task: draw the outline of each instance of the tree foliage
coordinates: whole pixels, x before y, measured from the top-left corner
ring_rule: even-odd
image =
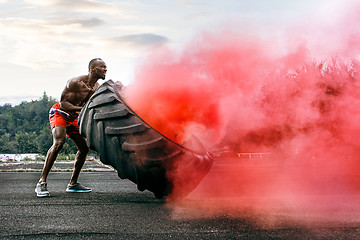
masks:
[[[44,92],[43,96],[37,100],[29,102],[23,102],[20,104],[13,107],[9,104],[6,104],[0,107],[0,153],[37,153],[46,154],[52,143],[52,136],[48,116],[48,112],[52,105],[56,103],[56,99],[47,96],[45,92]],[[62,151],[67,154],[76,152],[76,147],[68,138]]]

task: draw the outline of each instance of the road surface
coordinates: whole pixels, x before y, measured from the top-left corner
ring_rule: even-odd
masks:
[[[287,221],[287,213],[282,212],[280,207],[278,212],[268,215],[264,214],[260,211],[254,211],[250,206],[235,212],[226,206],[231,202],[226,200],[222,201],[218,199],[204,198],[197,189],[185,199],[175,203],[157,199],[148,191],[142,192],[138,191],[135,184],[129,181],[119,179],[115,171],[106,172],[82,172],[78,181],[94,189],[92,193],[66,193],[65,189],[70,177],[71,172],[51,172],[48,181],[48,188],[51,194],[50,198],[37,198],[34,192],[35,184],[39,177],[40,172],[0,172],[0,239],[360,239],[360,226],[357,212],[359,201],[345,203],[354,206],[355,212],[347,212],[346,219],[338,223],[321,218],[311,222],[297,221]],[[203,186],[217,173],[213,171],[207,177],[198,187],[203,190],[210,186]],[[273,221],[258,221],[263,218],[269,220],[277,218]]]

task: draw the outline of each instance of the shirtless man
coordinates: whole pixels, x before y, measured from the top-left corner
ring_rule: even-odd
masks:
[[[73,140],[78,150],[75,158],[74,169],[69,183],[66,189],[67,192],[89,192],[92,190],[84,186],[77,182],[79,174],[85,162],[87,154],[89,150],[86,140],[79,132],[78,117],[78,113],[93,94],[99,86],[98,79],[104,79],[108,68],[103,60],[99,58],[94,58],[89,63],[89,74],[70,79],[62,93],[60,101],[51,107],[49,114],[49,119],[53,137],[53,144],[48,151],[40,179],[36,186],[35,191],[38,197],[46,197],[50,196],[46,183],[47,177],[66,139],[66,135]]]

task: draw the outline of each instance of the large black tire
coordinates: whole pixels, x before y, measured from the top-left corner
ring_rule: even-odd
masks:
[[[137,184],[138,189],[142,191],[146,189],[154,193],[156,198],[161,198],[165,196],[176,197],[184,197],[196,187],[212,166],[213,160],[210,154],[195,137],[186,143],[181,145],[174,142],[164,136],[150,126],[137,115],[125,102],[120,92],[125,88],[120,82],[114,82],[110,80],[101,85],[84,107],[79,116],[80,133],[87,138],[90,149],[97,151],[99,153],[101,162],[105,164],[110,165],[118,171],[118,176],[122,179],[128,179]]]

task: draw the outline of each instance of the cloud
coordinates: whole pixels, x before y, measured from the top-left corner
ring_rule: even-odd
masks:
[[[78,18],[68,17],[45,19],[28,18],[20,17],[6,17],[4,18],[0,18],[0,25],[6,34],[7,36],[16,35],[18,34],[19,36],[24,35],[20,33],[26,33],[30,34],[33,33],[39,36],[58,34],[71,33],[77,33],[86,31],[86,28],[90,28],[99,26],[104,24],[103,20],[95,17],[85,18],[87,17]],[[30,36],[26,36],[27,39]]]
[[[79,25],[82,27],[88,28],[95,27],[102,25],[105,23],[103,20],[96,17],[92,17],[90,18],[60,18],[54,19],[49,21],[49,25],[65,26],[68,25],[75,25],[73,24]]]
[[[117,43],[124,44],[130,47],[152,47],[162,45],[168,42],[169,41],[166,37],[158,35],[151,33],[145,33],[141,34],[134,34],[126,35],[115,38],[111,40]]]
[[[24,2],[28,4],[42,6],[70,6],[73,8],[92,8],[101,7],[102,4],[95,1],[89,0],[79,0],[75,1],[69,0],[49,0],[45,1],[39,0],[25,0]]]
[[[193,4],[191,1],[187,0],[177,0],[177,4],[180,6],[187,6],[191,7]]]
[[[68,18],[38,19],[34,19],[18,17],[11,17],[7,18],[0,18],[0,26],[5,33],[0,40],[0,52],[11,52],[6,61],[13,64],[25,66],[34,69],[39,70],[50,67],[57,67],[62,66],[63,59],[66,59],[70,52],[74,54],[74,48],[78,51],[97,43],[98,39],[91,37],[83,38],[84,34],[89,34],[93,28],[104,24],[104,21],[96,17],[90,18],[83,17],[81,18]]]
[[[44,6],[50,6],[54,5],[59,1],[55,0],[49,0],[45,1],[37,0],[24,0],[24,3],[33,5]]]
[[[193,0],[177,0],[176,2],[178,6],[185,7],[190,7],[199,6],[203,7],[209,4],[209,2],[191,1]]]
[[[94,0],[79,0],[75,1],[71,0],[49,0],[45,1],[39,0],[25,0],[24,2],[31,5],[45,7],[52,7],[55,9],[60,9],[72,12],[91,13],[98,13],[102,14],[119,16],[124,17],[133,17],[131,13],[127,11],[123,10],[114,4],[109,2],[106,3]]]

